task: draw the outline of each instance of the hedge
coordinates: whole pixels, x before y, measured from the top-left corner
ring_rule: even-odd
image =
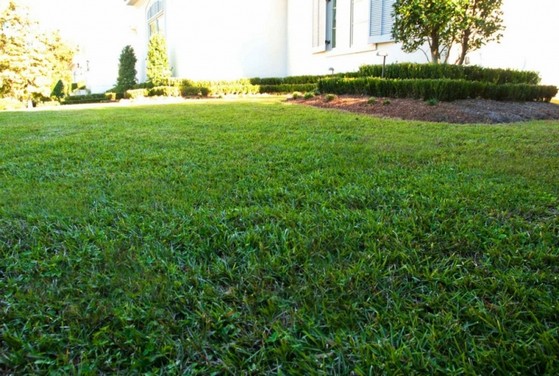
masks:
[[[434,99],[445,101],[472,98],[480,98],[504,101],[542,101],[549,102],[557,93],[558,89],[554,86],[550,86],[523,84],[508,84],[496,85],[491,83],[475,81],[443,79],[386,79],[371,77],[361,78],[330,78],[319,81],[318,86],[319,91],[325,93],[362,95],[399,98]]]
[[[538,72],[528,71],[520,71],[509,69],[499,69],[485,68],[478,66],[462,66],[446,64],[429,64],[402,63],[386,65],[384,77],[396,79],[450,79],[459,80],[478,81],[496,84],[531,84],[536,85],[540,83],[540,78]],[[382,65],[365,65],[360,67],[358,72],[361,77],[381,77],[382,73]]]
[[[104,93],[102,94],[77,95],[67,97],[62,100],[61,103],[63,105],[77,104],[100,103],[106,101],[107,99]]]
[[[150,89],[148,89],[148,96],[158,96],[173,97],[177,97],[181,96],[181,89],[175,86],[158,86]]]
[[[281,93],[286,94],[284,93],[301,92],[312,92],[316,91],[318,87],[316,83],[311,83],[309,84],[288,84],[266,85],[260,85],[260,93]]]
[[[127,90],[123,96],[127,99],[135,99],[142,98],[148,96],[149,92],[149,90],[144,88],[142,89],[135,89]]]

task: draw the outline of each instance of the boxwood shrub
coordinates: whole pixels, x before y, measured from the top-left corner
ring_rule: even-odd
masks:
[[[152,88],[148,90],[148,96],[158,96],[173,97],[177,97],[181,96],[181,91],[179,87],[173,86],[158,86]]]
[[[67,97],[60,101],[64,105],[77,104],[98,103],[106,101],[107,99],[104,93],[100,94],[78,95],[76,95]]]
[[[540,83],[540,78],[538,72],[528,71],[521,71],[509,69],[500,69],[486,68],[478,66],[462,66],[446,64],[428,64],[406,63],[390,64],[385,67],[385,78],[402,79],[448,79],[486,82],[496,84],[531,84],[536,85]],[[363,77],[381,77],[382,73],[382,65],[365,65],[360,67],[358,74]]]
[[[276,94],[283,93],[281,94],[296,92],[294,91],[301,92],[312,92],[316,91],[318,87],[316,83],[310,83],[308,84],[288,84],[266,85],[259,85],[260,89],[260,93],[265,93]]]
[[[125,98],[128,99],[135,99],[142,98],[148,96],[148,89],[142,88],[138,89],[134,89],[128,90],[125,92]]]
[[[443,101],[448,101],[471,98],[480,98],[507,101],[544,101],[549,102],[557,93],[557,87],[551,86],[524,84],[508,84],[498,85],[486,82],[461,80],[441,79],[384,79],[372,77],[365,77],[361,78],[331,78],[319,80],[318,89],[323,93],[346,94],[374,96],[401,98],[431,99],[432,98]]]

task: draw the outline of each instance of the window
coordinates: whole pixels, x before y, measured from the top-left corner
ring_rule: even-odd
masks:
[[[164,7],[163,0],[155,0],[149,5],[147,13],[147,20],[149,37],[157,33],[164,33]]]
[[[392,16],[394,0],[371,0],[370,13],[370,24],[369,43],[380,43],[393,41],[392,31],[393,21],[393,16]]]
[[[350,24],[349,47],[366,47],[368,43],[370,23],[369,20],[369,12],[370,0],[351,0],[350,5]]]

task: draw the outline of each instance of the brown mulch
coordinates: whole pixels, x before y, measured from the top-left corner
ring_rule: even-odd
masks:
[[[292,101],[294,102],[317,107],[335,109],[381,117],[397,118],[402,119],[466,124],[467,123],[506,123],[548,119],[559,120],[559,104],[536,102],[502,102],[489,100],[473,99],[450,102],[439,102],[433,105],[421,100],[407,99],[377,98],[376,104],[368,104],[368,97],[341,96],[329,102],[325,101],[323,97],[319,96],[307,100],[299,99]]]

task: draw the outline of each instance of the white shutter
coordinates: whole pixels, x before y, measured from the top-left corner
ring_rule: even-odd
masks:
[[[394,22],[392,14],[393,10],[393,5],[395,1],[396,0],[384,0],[383,8],[382,23],[382,35],[388,35],[392,36],[392,27]]]
[[[392,34],[393,18],[392,16],[394,0],[371,0],[370,15],[370,24],[369,43],[379,43],[388,42],[393,40]]]
[[[312,29],[312,46],[313,52],[320,52],[325,51],[326,47],[326,0],[312,0],[312,7],[313,5],[312,14],[313,20]]]
[[[382,33],[382,18],[383,0],[371,0],[370,15],[370,36],[380,36]]]

